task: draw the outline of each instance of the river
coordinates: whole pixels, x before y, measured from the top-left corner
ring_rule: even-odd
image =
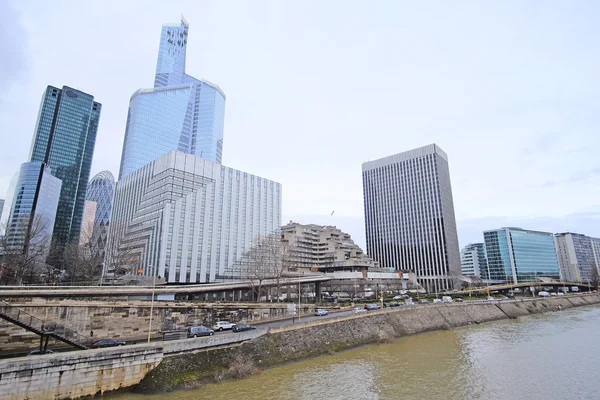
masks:
[[[220,400],[247,399],[251,400],[276,399],[330,400],[345,399],[504,399],[600,399],[600,307],[586,307],[553,313],[466,327],[453,330],[428,333],[399,339],[389,344],[372,345],[270,369],[245,379],[207,385],[199,389],[152,396],[125,393],[109,397],[112,400],[188,400],[203,399]]]

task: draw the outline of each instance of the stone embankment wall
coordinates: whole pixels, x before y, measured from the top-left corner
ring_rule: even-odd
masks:
[[[74,399],[87,396],[92,396],[119,389],[136,385],[150,371],[159,364],[163,357],[162,349],[157,346],[138,345],[129,347],[81,351],[50,355],[14,359],[0,360],[0,400],[17,400]]]
[[[202,350],[165,357],[159,366],[149,373],[135,390],[148,393],[195,387],[205,383],[231,377],[240,377],[250,373],[257,368],[267,368],[283,363],[331,353],[371,343],[387,342],[396,338],[429,331],[454,328],[471,324],[513,318],[566,309],[577,306],[600,303],[600,296],[593,294],[542,299],[489,303],[459,303],[388,309],[294,326],[271,329],[268,334],[244,343],[226,347]]]
[[[25,312],[43,320],[64,325],[88,337],[93,330],[93,339],[110,338],[128,341],[147,338],[150,316],[150,303],[146,301],[122,301],[110,302],[106,301],[62,300],[42,300],[24,301],[20,299],[16,301],[4,300]],[[164,331],[179,329],[197,325],[211,325],[215,320],[222,319],[237,322],[242,320],[256,322],[269,318],[275,318],[286,315],[288,311],[288,304],[278,303],[261,304],[251,303],[196,303],[172,301],[170,302],[155,302],[153,310],[152,335],[158,335]],[[0,318],[0,355],[4,354],[25,353],[40,346],[38,336]],[[51,339],[48,347],[52,349],[63,348],[67,346],[62,342]]]

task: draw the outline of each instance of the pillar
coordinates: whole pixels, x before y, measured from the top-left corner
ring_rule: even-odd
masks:
[[[321,282],[315,282],[315,299],[317,303],[320,303],[321,301]]]

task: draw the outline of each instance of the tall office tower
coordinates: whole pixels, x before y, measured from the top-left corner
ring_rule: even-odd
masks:
[[[185,64],[188,33],[188,24],[183,18],[180,24],[169,24],[162,27],[154,87],[150,89],[140,89],[132,95],[130,102],[120,168],[119,179],[128,175],[170,151],[177,151],[195,155],[210,161],[220,164],[222,159],[225,95],[218,86],[207,81],[194,78],[185,73]]]
[[[110,171],[102,171],[94,176],[88,184],[86,200],[91,201],[96,203],[95,214],[91,238],[92,248],[93,254],[96,254],[103,259],[104,257],[112,209],[112,204],[114,195],[115,185],[114,177]]]
[[[240,259],[258,237],[269,235],[278,229],[281,223],[281,187],[279,183],[226,167],[189,154],[172,151],[118,181],[116,185],[105,263],[105,274],[110,275],[141,271],[146,276],[161,276],[174,283],[196,283],[213,282],[218,279],[229,276],[233,264]]]
[[[92,239],[94,224],[95,217],[97,208],[97,203],[93,201],[85,200],[84,211],[82,219],[82,226],[81,228],[79,244],[85,246],[92,244]]]
[[[457,279],[461,274],[460,258],[447,155],[435,143],[427,146],[362,164],[367,253],[383,267],[415,272],[419,283],[429,291],[448,289],[457,285]]]
[[[553,234],[551,233],[508,227],[484,232],[484,236],[488,265],[487,271],[481,273],[485,278],[489,275],[490,279],[515,283],[532,281],[536,281],[541,277],[558,279],[560,275]]]
[[[25,254],[29,257],[34,257],[44,262],[50,247],[50,240],[55,222],[61,189],[61,180],[53,176],[44,163],[35,161],[22,164],[19,173],[16,183],[6,230],[6,250],[13,254]]]
[[[485,245],[482,243],[470,243],[461,250],[461,268],[463,276],[470,276],[481,277],[487,280],[487,276],[481,276],[482,270],[487,272],[487,262],[485,250]]]
[[[31,149],[30,160],[42,162],[48,165],[53,175],[62,181],[61,193],[53,233],[53,252],[49,263],[58,264],[65,246],[68,242],[78,243],[79,239],[85,199],[101,109],[101,104],[94,101],[93,96],[66,86],[61,89],[48,86],[43,96]]]
[[[580,234],[567,232],[568,233],[559,233],[555,235],[555,242],[559,265],[562,279],[569,282],[587,282],[593,280],[593,268],[597,271],[600,266],[600,238],[595,238]]]

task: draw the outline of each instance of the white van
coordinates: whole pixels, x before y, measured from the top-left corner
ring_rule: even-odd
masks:
[[[550,293],[546,291],[540,291],[538,294],[538,296],[543,297],[549,297],[550,295]]]
[[[453,301],[452,297],[448,296],[442,296],[442,301],[446,303],[450,303],[453,302]]]

